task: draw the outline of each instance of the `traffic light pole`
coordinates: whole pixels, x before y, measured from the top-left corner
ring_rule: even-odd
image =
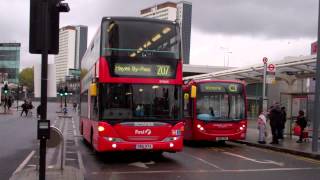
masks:
[[[43,37],[44,37],[43,41],[44,49],[43,47],[42,57],[41,78],[41,109],[40,120],[43,121],[47,120],[47,88],[48,68],[48,18],[49,4],[48,0],[44,0],[43,2],[42,0],[43,9],[42,7],[43,13],[43,19],[44,17],[43,24]],[[40,163],[39,172],[39,180],[45,180],[46,162],[46,143],[47,139],[43,138],[41,139],[40,140],[40,154],[39,165]]]

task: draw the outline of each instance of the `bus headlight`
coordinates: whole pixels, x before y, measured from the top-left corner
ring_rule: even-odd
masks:
[[[107,141],[112,142],[124,142],[124,140],[120,138],[108,137],[104,137]]]
[[[164,142],[175,141],[179,139],[179,137],[168,137],[163,140]]]
[[[203,127],[199,124],[198,123],[197,127],[200,131],[204,131],[205,130],[204,127]]]

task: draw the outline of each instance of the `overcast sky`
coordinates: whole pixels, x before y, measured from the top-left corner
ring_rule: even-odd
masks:
[[[214,65],[218,65],[241,66],[260,63],[263,56],[265,56],[272,60],[279,60],[287,56],[293,56],[306,55],[310,54],[310,43],[316,40],[317,30],[318,4],[318,0],[189,0],[192,4],[193,10],[192,21],[191,44],[191,64]],[[164,2],[166,2],[161,0],[66,0],[72,11],[61,15],[60,26],[71,25],[87,25],[89,28],[89,34],[88,41],[89,43],[100,22],[102,16],[138,16],[141,9]],[[28,53],[29,21],[29,6],[30,0],[3,0],[0,4],[0,42],[22,42],[21,59],[21,67],[26,67],[31,66],[35,63],[40,62],[40,55],[31,55]],[[53,62],[53,57],[50,57],[50,62]]]

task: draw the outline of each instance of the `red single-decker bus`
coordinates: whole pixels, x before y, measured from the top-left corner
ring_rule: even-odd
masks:
[[[184,140],[220,141],[224,142],[227,140],[238,140],[245,139],[246,135],[247,124],[246,97],[245,84],[239,81],[219,80],[192,80],[183,86],[184,96],[184,118],[186,123],[185,127]]]

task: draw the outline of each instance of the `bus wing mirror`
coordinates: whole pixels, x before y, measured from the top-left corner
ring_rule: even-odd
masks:
[[[197,87],[193,85],[192,87],[191,85],[191,98],[195,98],[196,96],[197,91]]]
[[[96,83],[92,83],[91,85],[90,83],[90,96],[97,96],[97,87]]]

